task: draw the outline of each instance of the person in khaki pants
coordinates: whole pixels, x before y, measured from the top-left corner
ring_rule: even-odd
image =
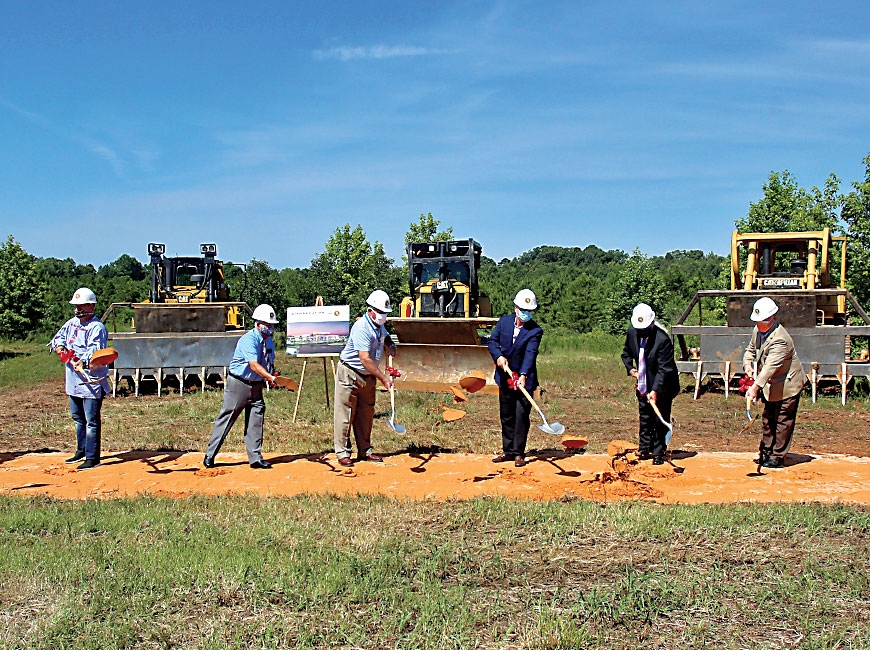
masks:
[[[393,385],[392,379],[379,368],[385,347],[391,356],[396,356],[396,347],[384,326],[388,313],[392,311],[389,297],[383,290],[374,290],[366,300],[367,308],[365,314],[355,322],[350,331],[349,338],[339,357],[339,365],[335,374],[334,422],[334,447],[339,464],[345,467],[352,466],[350,433],[352,429],[357,448],[357,461],[382,462],[382,457],[374,453],[371,443],[371,435],[376,397],[376,385],[379,380],[388,391]]]
[[[762,418],[763,433],[759,449],[759,458],[754,462],[768,468],[780,468],[791,444],[800,397],[807,378],[795,349],[791,336],[777,320],[778,305],[770,298],[763,297],[755,302],[750,318],[756,325],[743,358],[744,372],[753,377],[754,382],[747,392],[747,398],[755,402],[760,392],[764,403]]]

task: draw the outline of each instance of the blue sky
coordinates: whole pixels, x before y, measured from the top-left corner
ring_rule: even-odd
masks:
[[[307,266],[338,226],[359,224],[398,261],[409,224],[429,211],[459,237],[474,237],[496,261],[542,245],[597,246],[654,255],[681,248],[726,253],[734,220],[745,215],[771,171],[790,170],[803,187],[820,186],[832,171],[847,185],[863,176],[862,158],[870,152],[870,20],[863,2],[371,2],[165,2],[0,0],[0,236],[13,235],[30,253],[101,265],[127,252],[144,261],[148,241],[164,242],[172,254],[196,254],[200,242],[215,242],[224,261],[266,260],[275,268]]]

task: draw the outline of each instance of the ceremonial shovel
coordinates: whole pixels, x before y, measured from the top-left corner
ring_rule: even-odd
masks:
[[[546,418],[542,410],[524,387],[518,383],[516,383],[516,387],[522,392],[539,414],[543,421],[543,425],[538,426],[539,429],[547,433],[555,435],[560,435],[564,433],[565,429],[564,425],[558,422],[548,423]],[[509,375],[513,375],[511,371],[506,365],[505,369]]]
[[[390,394],[392,413],[391,417],[388,421],[388,425],[398,434],[406,434],[406,429],[403,425],[394,423],[395,415],[395,408],[394,387],[391,385],[389,390]],[[391,354],[388,358],[388,365],[392,368],[392,357]]]
[[[673,429],[673,424],[666,421],[663,417],[656,403],[649,400],[650,407],[651,406],[661,422],[668,428],[668,432],[665,438],[665,444],[669,445],[672,437]]]

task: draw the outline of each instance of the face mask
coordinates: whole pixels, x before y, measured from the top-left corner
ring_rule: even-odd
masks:
[[[532,317],[532,312],[524,310],[518,309],[517,312],[517,316],[520,321],[524,323],[529,321]]]
[[[381,326],[386,323],[388,317],[386,313],[381,314],[377,312],[372,311],[374,325]]]
[[[274,326],[264,325],[260,325],[260,331],[261,335],[265,338],[267,338],[273,335],[275,329]]]

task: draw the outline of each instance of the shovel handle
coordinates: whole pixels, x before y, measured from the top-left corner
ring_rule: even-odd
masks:
[[[525,388],[517,382],[516,386],[523,394],[529,401],[539,414],[544,418],[543,413],[541,409],[537,404],[533,398]],[[508,364],[505,364],[505,369],[508,375],[512,375],[512,372]]]
[[[649,400],[648,402],[658,417],[661,422],[667,426],[671,426],[663,417],[656,403]]]

